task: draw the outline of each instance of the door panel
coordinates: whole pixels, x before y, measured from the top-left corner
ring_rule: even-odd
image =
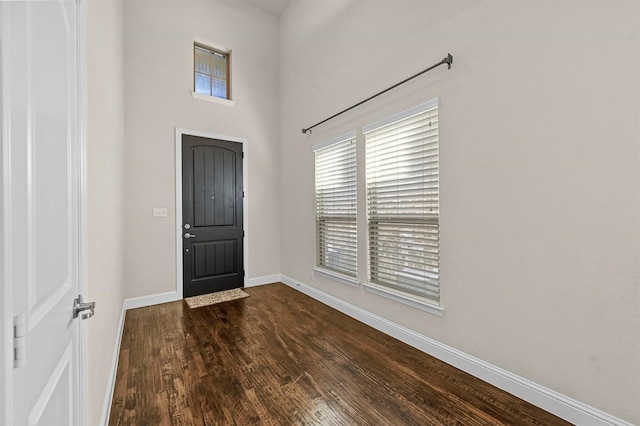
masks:
[[[2,106],[3,151],[7,156],[8,170],[4,172],[9,181],[3,186],[3,213],[9,226],[3,232],[3,248],[9,254],[3,285],[11,287],[12,311],[7,317],[24,317],[24,358],[11,372],[1,390],[11,395],[11,402],[0,423],[25,425],[46,424],[80,425],[80,394],[79,321],[73,318],[73,301],[80,291],[80,148],[78,134],[78,7],[75,0],[8,2],[0,5],[2,40],[2,92],[7,94]]]
[[[188,237],[183,239],[183,294],[187,297],[240,287],[244,287],[243,254],[243,199],[242,176],[242,144],[233,142],[183,135],[182,159],[183,163],[183,231]]]
[[[70,147],[64,141],[75,139],[75,123],[69,121],[75,116],[69,97],[76,97],[75,88],[71,86],[75,72],[75,61],[64,60],[74,53],[75,45],[68,46],[72,38],[70,23],[75,23],[75,13],[70,16],[63,3],[53,2],[49,4],[34,4],[29,8],[30,26],[33,30],[29,34],[29,65],[31,77],[28,90],[31,95],[29,102],[30,136],[27,140],[31,153],[30,164],[33,176],[28,188],[29,202],[32,212],[30,216],[30,259],[36,268],[29,285],[29,308],[44,302],[62,287],[69,287],[71,278],[70,261],[72,257],[70,239],[73,234],[69,228],[73,199],[70,186],[69,165]]]
[[[193,148],[194,204],[194,226],[236,226],[236,196],[238,189],[236,185],[236,153],[219,147],[199,146]]]
[[[194,278],[210,278],[224,274],[233,274],[238,268],[236,257],[237,249],[237,245],[235,240],[230,240],[226,241],[218,241],[202,243],[193,243],[194,269]]]
[[[73,348],[69,345],[60,359],[31,410],[28,417],[29,425],[45,425],[50,424],[51,419],[57,419],[60,423],[55,424],[68,425],[74,424],[73,401],[73,392],[74,386],[72,372],[73,368],[71,355]]]

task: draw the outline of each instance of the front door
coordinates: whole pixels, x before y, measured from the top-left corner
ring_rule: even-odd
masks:
[[[188,135],[182,135],[182,159],[183,217],[182,233],[183,243],[183,292],[185,298],[244,286],[243,253],[243,160],[242,143],[233,142]]]
[[[0,388],[3,399],[0,424],[15,425],[78,425],[83,423],[81,409],[83,379],[80,352],[80,320],[73,315],[74,300],[80,291],[80,219],[81,167],[79,137],[78,5],[75,0],[0,2],[2,122],[2,254],[2,320],[13,326],[2,344],[5,373]]]

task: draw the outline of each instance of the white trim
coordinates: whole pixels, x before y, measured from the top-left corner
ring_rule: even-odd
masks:
[[[79,197],[81,233],[80,240],[81,274],[80,272],[81,288],[81,293],[84,294],[88,291],[88,254],[87,250],[88,244],[87,197],[88,178],[87,163],[87,131],[88,109],[88,101],[86,39],[86,1],[80,0],[78,3],[78,18],[79,22],[78,29],[79,56],[78,60],[79,64],[79,89],[78,118],[79,124],[78,139],[80,154],[80,171],[79,175],[80,193]]]
[[[124,309],[126,310],[166,303],[180,300],[183,298],[182,295],[175,291],[160,293],[152,295],[129,298],[124,300]]]
[[[245,283],[245,288],[259,286],[274,283],[281,282],[282,278],[281,274],[273,274],[275,275],[270,275],[252,278],[247,280]]]
[[[182,287],[183,275],[182,248],[182,173],[182,141],[183,129],[175,128],[175,168],[176,172],[175,177],[175,192],[176,196],[175,201],[175,216],[176,220],[175,225],[176,231],[176,291],[181,299],[183,295],[183,285]]]
[[[36,244],[36,237],[35,214],[37,207],[35,200],[35,192],[34,188],[36,177],[36,171],[34,145],[34,130],[36,125],[34,122],[33,106],[32,73],[32,61],[27,58],[25,66],[26,81],[25,90],[25,101],[26,117],[25,116],[26,151],[26,228],[25,232],[27,240],[27,247],[26,251],[27,259],[26,279],[27,283],[27,312],[32,310],[36,302],[36,279],[33,265],[37,264],[36,254],[35,250]],[[32,48],[30,27],[25,35],[25,44],[28,56],[31,52]],[[31,23],[30,19],[31,3],[27,3],[26,12],[26,26],[29,28]]]
[[[191,94],[194,99],[216,103],[227,106],[232,106],[236,105],[234,100],[220,98],[218,97],[206,95],[192,91],[191,90]]]
[[[175,191],[176,197],[175,201],[176,253],[176,290],[179,300],[183,298],[182,236],[182,136],[187,135],[233,142],[241,143],[243,152],[243,189],[244,193],[243,204],[243,227],[244,231],[243,246],[243,267],[245,274],[244,280],[245,284],[249,275],[248,263],[249,253],[249,223],[248,219],[249,203],[249,190],[248,186],[249,164],[249,148],[248,139],[244,138],[200,131],[175,127]]]
[[[333,138],[313,145],[312,148],[313,152],[320,151],[318,150],[324,149],[339,143],[349,140],[356,139],[356,131],[351,131],[343,135],[339,136]]]
[[[78,131],[77,140],[79,152],[79,205],[79,268],[78,278],[79,282],[79,294],[87,295],[89,291],[88,286],[88,241],[87,196],[88,179],[87,162],[88,85],[87,80],[87,53],[86,0],[78,0],[76,11],[77,15],[78,69]],[[78,329],[78,376],[77,380],[79,399],[78,416],[79,424],[87,424],[88,409],[87,400],[89,385],[88,361],[89,353],[88,324],[81,320]]]
[[[360,282],[355,278],[326,269],[319,267],[314,267],[313,270],[314,274],[317,274],[341,283],[349,285],[357,288],[360,286]]]
[[[425,112],[434,108],[439,107],[439,99],[437,96],[436,98],[411,108],[388,117],[366,125],[362,127],[362,133],[364,134],[377,129],[386,125],[420,113]]]
[[[366,291],[395,301],[412,307],[438,316],[441,316],[445,313],[443,308],[426,299],[419,296],[401,292],[379,285],[372,283],[366,282],[362,284]]]
[[[124,324],[126,313],[125,303],[123,302],[118,328],[117,329],[116,342],[113,353],[110,371],[107,377],[108,381],[102,408],[101,414],[98,425],[108,426],[113,396],[115,389],[119,356],[124,328]]]
[[[13,289],[11,285],[12,279],[12,254],[10,248],[12,237],[12,219],[10,206],[12,182],[11,175],[11,131],[10,127],[11,121],[10,101],[11,97],[11,89],[8,70],[10,42],[9,37],[10,19],[6,9],[12,5],[0,2],[0,92],[2,96],[0,100],[1,140],[0,155],[2,163],[1,178],[1,198],[2,196],[0,231],[1,244],[0,251],[0,269],[1,275],[0,300],[0,328],[0,424],[11,424],[13,420],[13,318]]]
[[[33,135],[35,127],[33,109],[33,96],[31,70],[31,61],[27,60],[25,65],[26,83],[24,95],[26,115],[25,117],[26,155],[27,165],[26,188],[26,227],[25,233],[27,240],[27,268],[26,272],[27,280],[27,312],[31,310],[35,304],[36,300],[36,278],[34,275],[34,266],[37,260],[35,251],[36,243],[36,238],[35,213],[37,206],[35,203],[34,184],[36,177],[35,155],[33,145]],[[28,52],[31,52],[31,33],[27,30],[25,37],[25,45]],[[30,25],[30,17],[31,5],[27,3],[26,14],[26,25]]]
[[[176,128],[175,131],[175,178],[175,215],[176,221],[174,225],[176,229],[176,285],[175,289],[181,299],[183,295],[183,273],[182,250],[182,165],[182,136],[184,132],[182,129]]]
[[[604,426],[632,426],[632,424],[585,404],[512,373],[402,326],[331,295],[287,276],[282,274],[282,282],[291,287],[345,314],[430,355],[489,383],[555,415],[577,425]]]

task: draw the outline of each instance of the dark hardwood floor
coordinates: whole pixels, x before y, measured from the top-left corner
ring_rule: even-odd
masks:
[[[201,425],[205,424],[330,425],[567,425],[564,421],[490,385],[371,328],[282,284],[273,284],[245,289],[252,297],[191,310],[183,301],[127,311],[109,425]]]

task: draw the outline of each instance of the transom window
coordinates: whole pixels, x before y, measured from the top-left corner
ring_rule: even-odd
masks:
[[[215,49],[198,44],[194,44],[194,89],[195,93],[211,96],[224,99],[231,99],[230,94],[230,53],[226,52],[222,52]]]

